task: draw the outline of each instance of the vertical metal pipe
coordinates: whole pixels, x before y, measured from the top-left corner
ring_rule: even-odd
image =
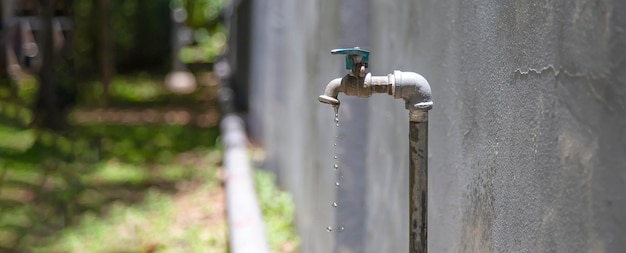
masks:
[[[409,180],[410,190],[410,232],[409,253],[427,253],[427,228],[428,178],[427,160],[428,158],[428,111],[410,111],[409,135],[410,145],[409,143],[410,159],[409,164],[410,176]]]

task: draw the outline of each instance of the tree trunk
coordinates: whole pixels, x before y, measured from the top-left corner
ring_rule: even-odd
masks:
[[[105,103],[108,98],[110,85],[115,71],[113,46],[111,28],[109,20],[111,11],[111,0],[98,0],[99,22],[99,49],[100,71]]]
[[[6,19],[5,12],[7,11],[5,5],[9,2],[2,1],[0,4],[0,86],[6,86],[10,88],[9,79],[7,70],[8,66],[7,61],[7,48],[9,38],[8,37],[9,33],[7,24],[5,23]]]
[[[53,35],[52,22],[54,7],[51,0],[39,0],[39,6],[42,23],[40,34],[40,48],[42,55],[42,63],[41,68],[38,74],[39,87],[37,93],[37,97],[34,110],[35,114],[35,119],[34,124],[39,127],[55,130],[62,130],[65,126],[65,117],[61,109],[57,92],[58,89],[55,75]]]
[[[0,80],[4,77],[6,76],[6,58],[5,54],[6,48],[6,40],[7,40],[4,16],[4,3],[0,3]]]

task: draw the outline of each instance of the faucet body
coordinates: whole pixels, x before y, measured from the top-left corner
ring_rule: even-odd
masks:
[[[338,99],[339,92],[343,92],[346,96],[369,97],[375,93],[385,93],[391,95],[395,98],[405,100],[405,107],[409,110],[430,110],[432,107],[432,96],[430,87],[426,79],[417,73],[411,72],[393,71],[395,72],[384,76],[374,76],[368,73],[361,77],[352,73],[347,74],[342,78],[337,78],[330,81],[326,87],[324,94],[318,97],[318,101],[339,107],[340,103]]]
[[[320,102],[329,104],[337,108],[340,104],[338,96],[342,91],[346,96],[368,97],[375,93],[386,93],[397,99],[404,99],[405,107],[409,112],[409,231],[409,253],[426,253],[427,249],[428,169],[427,163],[428,159],[428,112],[433,105],[430,85],[425,78],[414,72],[395,71],[385,76],[373,76],[365,71],[368,65],[369,52],[358,48],[331,50],[332,54],[346,54],[346,68],[350,72],[343,77],[331,80],[327,85],[323,94],[317,98]]]

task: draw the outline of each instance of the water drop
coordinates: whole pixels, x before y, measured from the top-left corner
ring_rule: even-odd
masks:
[[[333,202],[332,206],[336,208],[338,206],[336,202]]]
[[[339,127],[339,123],[336,123],[336,127]]]
[[[334,159],[338,159],[338,156],[336,155],[335,154]]]
[[[343,231],[344,229],[344,227],[341,227],[340,230]]]
[[[332,227],[329,226],[326,228],[327,232],[331,232],[332,231]]]
[[[339,182],[337,182],[335,183],[336,187],[339,187],[340,183],[339,185]]]
[[[338,164],[334,164],[334,168],[337,169],[339,168]]]
[[[337,143],[334,143],[333,146],[337,146]]]

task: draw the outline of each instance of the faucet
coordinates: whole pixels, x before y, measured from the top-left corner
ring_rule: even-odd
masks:
[[[331,50],[331,54],[340,54],[345,55],[345,67],[349,72],[342,78],[335,78],[328,83],[323,94],[318,97],[318,101],[331,105],[335,108],[339,107],[340,103],[338,96],[341,91],[348,96],[369,97],[374,93],[386,93],[397,99],[404,99],[405,107],[409,112],[409,225],[409,253],[427,253],[427,213],[428,171],[427,167],[428,151],[428,112],[433,105],[430,85],[425,78],[414,72],[395,71],[385,76],[373,76],[367,72],[369,57],[369,51],[356,47]]]
[[[426,79],[417,73],[411,72],[396,71],[385,76],[374,76],[367,72],[369,57],[369,51],[354,47],[355,48],[333,49],[330,54],[345,54],[346,68],[349,72],[342,78],[337,78],[330,81],[326,87],[324,93],[317,98],[320,102],[329,104],[335,106],[339,106],[338,94],[341,92],[348,96],[369,97],[374,93],[385,93],[391,95],[397,99],[404,99],[406,109],[411,110],[426,111],[432,109],[431,89]]]

